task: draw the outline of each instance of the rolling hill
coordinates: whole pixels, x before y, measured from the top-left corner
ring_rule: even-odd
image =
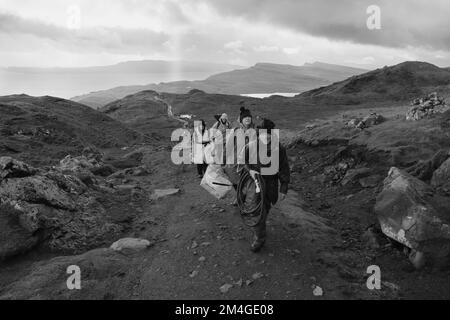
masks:
[[[194,114],[197,119],[204,119],[210,127],[214,122],[214,115],[228,112],[231,120],[237,119],[241,103],[245,103],[247,107],[256,107],[258,99],[230,95],[214,94],[209,94],[199,90],[193,90],[185,94],[160,93],[150,90],[145,90],[115,101],[98,110],[112,118],[122,122],[131,127],[145,134],[157,134],[169,137],[174,129],[182,126],[181,122],[170,116],[168,112],[169,106],[173,115],[190,114]]]
[[[312,100],[318,103],[343,104],[346,105],[370,102],[395,101],[406,101],[423,95],[433,91],[439,91],[440,95],[446,96],[450,91],[450,70],[445,68],[440,68],[434,65],[424,62],[405,62],[394,66],[381,68],[367,73],[351,77],[349,79],[339,82],[301,94],[297,99],[304,100]]]
[[[47,96],[43,97],[31,97],[26,95],[0,96],[0,156],[8,155],[37,165],[54,163],[69,154],[78,154],[85,146],[94,146],[98,148],[115,148],[129,145],[143,140],[142,135],[105,115],[86,106],[67,100]]]
[[[194,89],[202,90],[208,93],[216,93],[232,95],[281,92],[286,93],[299,93],[303,92],[338,81],[343,80],[351,76],[363,73],[366,70],[322,63],[305,64],[304,66],[298,66],[263,63],[259,63],[254,66],[246,69],[235,70],[218,74],[201,81],[180,81],[140,86],[133,86],[119,87],[108,90],[95,92],[88,94],[72,98],[72,100],[97,108],[124,97],[145,90],[153,90],[159,92],[163,92],[184,94]]]
[[[212,94],[199,90],[192,90],[185,94],[161,93],[151,90],[144,91],[113,102],[100,109],[113,118],[131,125],[146,133],[164,131],[165,135],[169,134],[169,130],[181,125],[170,120],[166,113],[168,105],[172,106],[173,112],[177,114],[195,114],[197,119],[204,118],[210,126],[214,121],[213,115],[225,112],[230,116],[231,120],[235,120],[239,113],[240,104],[244,103],[255,115],[272,118],[280,128],[298,129],[306,123],[315,119],[330,117],[347,110],[361,110],[368,109],[409,105],[410,100],[437,90],[440,96],[448,97],[450,90],[450,71],[424,62],[406,62],[395,66],[387,67],[355,76],[328,86],[315,89],[292,98],[277,96],[261,99],[233,95],[219,94]]]

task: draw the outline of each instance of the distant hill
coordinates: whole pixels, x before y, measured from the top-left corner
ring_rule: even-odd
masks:
[[[145,60],[125,62],[114,65],[79,68],[26,68],[20,67],[0,68],[0,95],[19,94],[25,94],[36,96],[49,95],[68,98],[89,92],[109,89],[113,87],[133,85],[145,85],[151,83],[156,83],[183,80],[199,80],[218,73],[234,70],[242,67],[234,65],[185,61],[163,61]]]
[[[71,98],[75,101],[97,108],[113,101],[138,92],[146,90],[152,90],[160,92],[177,93],[183,94],[187,93],[193,89],[198,89],[210,93],[216,93],[233,95],[263,93],[285,92],[286,93],[301,93],[322,86],[330,84],[367,71],[366,70],[322,63],[305,64],[304,66],[298,66],[264,63],[260,63],[250,68],[235,70],[218,74],[201,81],[180,81],[140,86],[135,86],[119,87],[108,90],[95,92],[88,94]]]
[[[240,104],[243,103],[249,108],[255,107],[259,99],[250,98],[238,96],[217,94],[209,94],[199,90],[193,90],[185,94],[159,93],[152,90],[145,90],[115,101],[99,109],[102,112],[112,118],[122,122],[131,127],[145,134],[158,134],[169,138],[173,129],[181,127],[182,123],[168,116],[168,109],[170,106],[172,112],[175,116],[184,114],[195,115],[197,119],[204,119],[210,127],[215,122],[214,115],[227,112],[231,121],[236,120],[239,114]]]
[[[343,81],[335,83],[331,85],[313,90],[302,94],[297,98],[305,100],[313,100],[317,102],[324,102],[334,104],[356,104],[368,102],[387,101],[404,101],[419,97],[432,91],[439,91],[441,95],[446,95],[450,90],[450,70],[445,68],[440,68],[434,65],[424,62],[405,62],[394,66],[381,68],[370,72],[355,76]]]
[[[191,114],[196,115],[197,119],[204,118],[210,127],[214,122],[214,115],[226,112],[233,122],[239,114],[240,103],[244,103],[254,114],[274,120],[279,128],[298,129],[304,124],[315,119],[333,116],[342,111],[351,110],[360,110],[364,113],[366,109],[403,106],[413,99],[437,90],[441,96],[449,98],[450,88],[450,71],[427,63],[417,62],[406,62],[398,65],[383,68],[352,77],[334,84],[309,91],[291,98],[276,96],[263,99],[252,98],[234,95],[212,94],[196,89],[184,94],[161,93],[151,90],[143,91],[113,102],[100,109],[113,118],[131,125],[145,133],[159,131],[166,135],[170,134],[169,128],[179,127],[181,124],[172,121],[166,116],[167,105],[171,105],[174,114]],[[267,65],[268,70],[273,66]]]
[[[85,146],[94,146],[98,148],[110,148],[126,146],[142,141],[142,135],[126,127],[122,124],[91,108],[71,101],[47,96],[38,98],[25,95],[0,96],[0,156],[10,155],[37,165],[54,163],[69,154],[78,154]]]

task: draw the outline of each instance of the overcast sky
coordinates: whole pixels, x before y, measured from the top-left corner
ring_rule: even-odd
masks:
[[[450,66],[450,0],[221,0],[0,0],[0,66],[61,66],[72,67],[114,64],[122,61],[147,59],[188,60],[236,64],[246,66],[261,62],[272,62],[298,65],[308,62],[319,61],[371,68],[398,63],[407,60],[423,60],[442,66]],[[381,30],[368,30],[367,23],[369,5],[378,5],[381,10]]]

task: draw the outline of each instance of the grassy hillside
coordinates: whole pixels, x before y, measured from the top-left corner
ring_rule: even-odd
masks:
[[[86,106],[67,100],[51,97],[31,97],[26,95],[0,96],[0,156],[11,155],[17,158],[21,158],[32,163],[53,163],[68,154],[78,153],[86,146],[94,146],[98,148],[109,148],[126,146],[142,140],[142,136],[119,122],[105,115]]]
[[[339,104],[360,104],[368,101],[372,102],[387,101],[404,101],[418,97],[432,91],[440,91],[440,94],[445,95],[449,92],[450,80],[450,71],[425,62],[405,62],[394,66],[381,68],[361,75],[355,76],[335,84],[310,91],[303,94],[298,98],[305,100],[311,100],[322,103]]]

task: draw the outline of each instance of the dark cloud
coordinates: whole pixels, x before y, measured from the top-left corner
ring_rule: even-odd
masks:
[[[274,24],[315,36],[325,37],[329,39],[348,41],[363,44],[372,44],[384,46],[401,48],[411,46],[446,50],[450,49],[450,20],[447,16],[450,12],[450,0],[354,0],[229,0],[208,0],[204,2],[213,6],[220,12],[226,15],[239,16],[251,21],[260,21]],[[381,9],[382,29],[371,31],[366,27],[367,15],[366,11],[369,5],[378,5]]]
[[[104,27],[86,28],[78,30],[70,30],[66,28],[44,23],[40,21],[26,19],[13,15],[0,13],[0,32],[11,35],[18,34],[31,35],[44,40],[51,40],[57,45],[70,50],[92,52],[104,50],[109,52],[120,53],[151,53],[162,49],[163,45],[170,39],[169,35],[145,29],[132,29]]]

